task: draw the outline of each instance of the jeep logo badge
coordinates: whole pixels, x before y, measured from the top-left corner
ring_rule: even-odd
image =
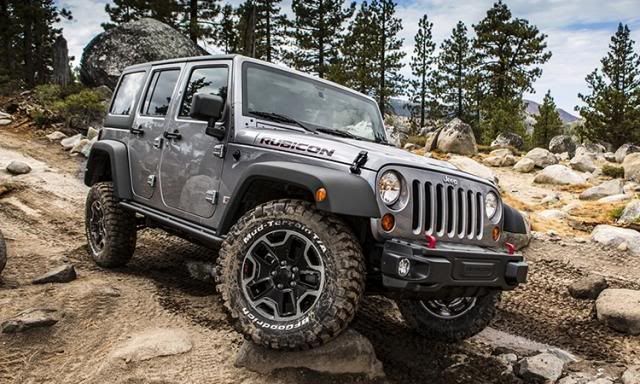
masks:
[[[443,182],[447,184],[456,185],[458,184],[458,180],[445,175],[443,179]]]

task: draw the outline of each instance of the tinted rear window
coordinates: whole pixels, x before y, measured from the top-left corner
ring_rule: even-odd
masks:
[[[181,70],[167,70],[154,72],[153,76],[149,85],[145,98],[142,111],[142,115],[153,116],[166,116],[171,100],[171,98]]]
[[[129,115],[131,112],[135,103],[136,98],[139,92],[142,87],[145,73],[142,72],[125,74],[122,79],[118,88],[117,92],[110,110],[110,114],[117,115]]]

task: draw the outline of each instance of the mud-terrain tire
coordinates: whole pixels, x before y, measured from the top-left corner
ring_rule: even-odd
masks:
[[[435,311],[427,309],[428,305],[419,300],[399,300],[397,303],[403,317],[408,325],[421,335],[429,339],[452,343],[458,342],[468,338],[480,332],[487,327],[494,317],[496,312],[496,307],[500,301],[501,295],[501,291],[495,291],[483,296],[475,297],[475,302],[471,308],[465,309],[458,314],[453,313],[448,316],[440,316],[434,315]]]
[[[216,285],[237,331],[255,343],[273,349],[295,350],[316,347],[334,338],[344,330],[354,317],[364,291],[365,279],[365,267],[361,248],[351,230],[339,218],[317,210],[308,202],[296,200],[277,200],[260,205],[244,215],[231,229],[222,245],[216,267]]]
[[[88,252],[97,265],[106,268],[114,268],[124,266],[131,258],[135,249],[137,236],[136,219],[135,213],[124,209],[119,204],[114,192],[112,182],[102,182],[93,185],[88,194],[85,209],[85,229],[88,245]]]
[[[1,274],[6,265],[7,260],[7,256],[6,245],[2,232],[0,230],[0,272]]]

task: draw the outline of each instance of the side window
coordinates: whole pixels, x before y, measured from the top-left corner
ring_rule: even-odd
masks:
[[[121,81],[117,91],[109,113],[113,115],[129,115],[133,108],[137,96],[141,88],[142,88],[145,72],[136,72],[124,75]]]
[[[224,66],[217,66],[219,67],[197,68],[192,71],[184,93],[179,115],[181,117],[189,117],[192,100],[194,95],[198,93],[206,93],[220,96],[225,100],[227,96],[228,80],[228,67]]]
[[[142,107],[141,114],[148,116],[163,117],[166,115],[170,105],[172,95],[180,73],[180,69],[174,69],[170,70],[163,70],[154,72],[146,92],[144,101]]]

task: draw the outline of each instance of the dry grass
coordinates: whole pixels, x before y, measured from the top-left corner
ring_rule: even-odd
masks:
[[[579,194],[583,192],[587,189],[591,187],[591,185],[587,184],[575,184],[571,185],[561,185],[557,187],[558,190]]]

